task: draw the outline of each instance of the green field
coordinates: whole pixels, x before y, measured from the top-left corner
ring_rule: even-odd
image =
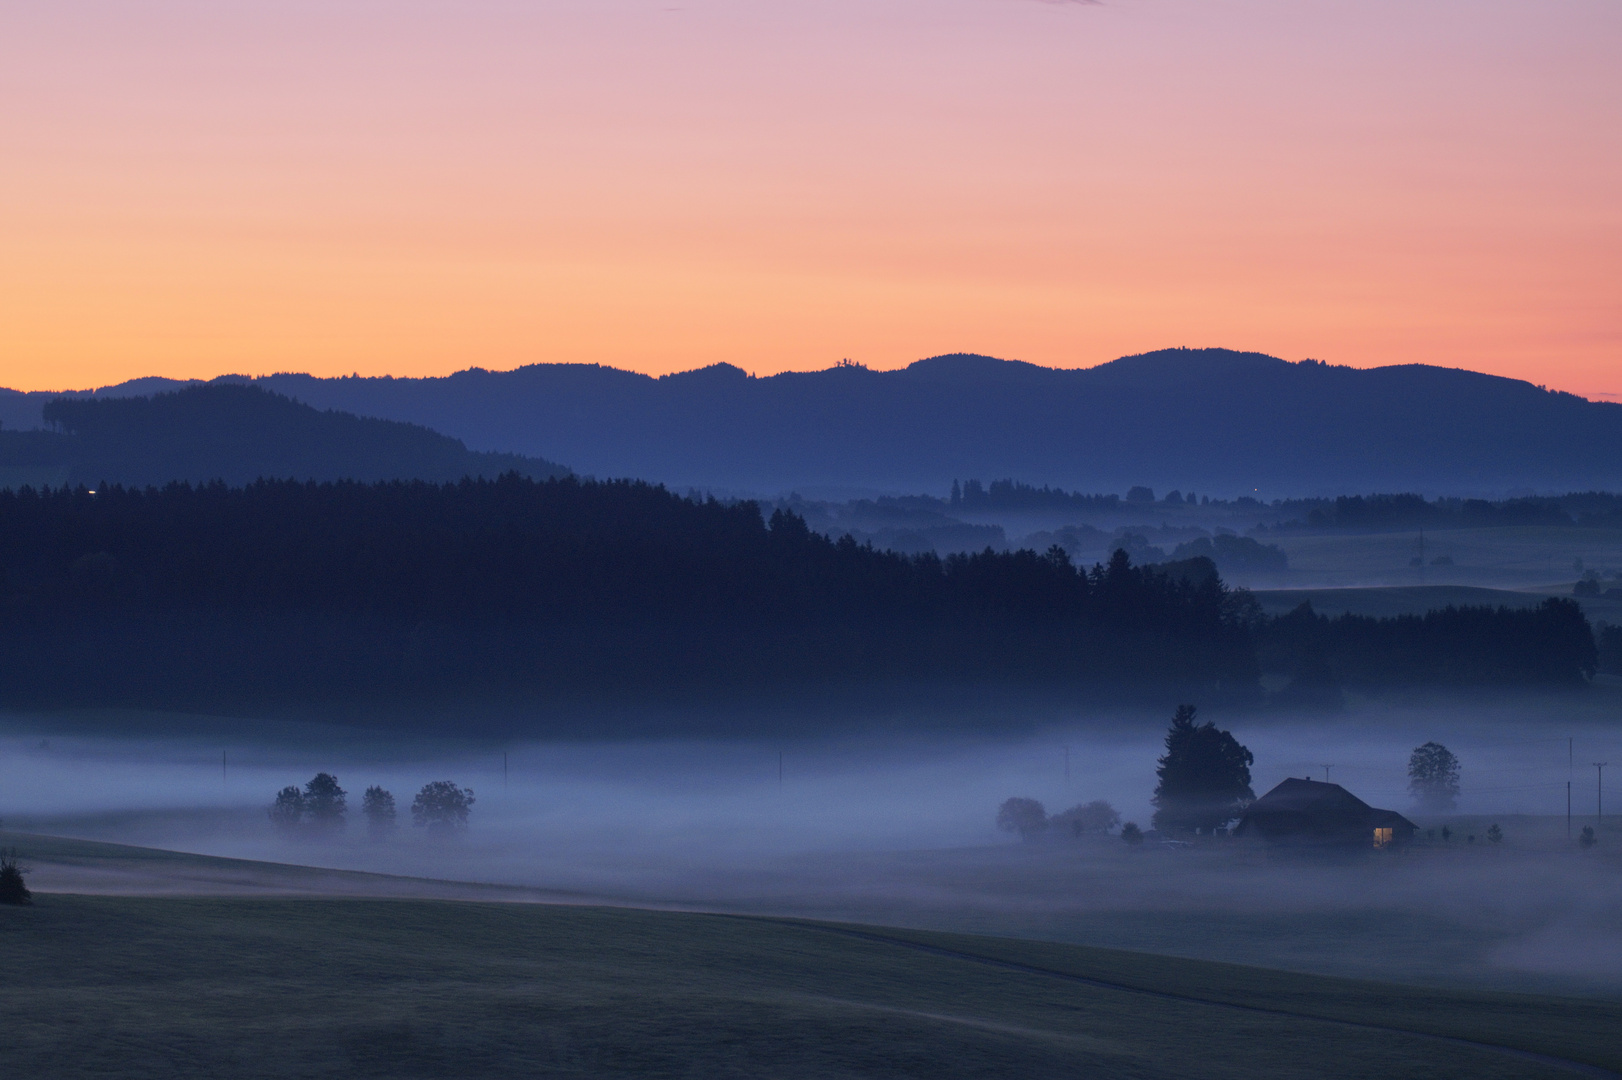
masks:
[[[0,909],[7,1075],[65,1077],[313,1076],[990,1077],[1560,1077],[1622,1069],[1622,1005],[1605,1001],[1420,988],[1044,942],[787,919],[595,906],[445,900],[262,896],[148,897],[41,893],[34,907]],[[125,849],[120,857],[155,869],[172,859],[186,874],[258,875],[262,887],[312,878],[297,868]],[[52,859],[108,858],[111,847],[64,844]],[[368,874],[333,888],[389,888]]]

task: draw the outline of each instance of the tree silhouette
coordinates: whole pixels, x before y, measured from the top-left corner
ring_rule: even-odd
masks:
[[[1049,819],[1051,827],[1075,837],[1107,835],[1114,827],[1120,824],[1121,816],[1106,800],[1095,800],[1086,804],[1078,805],[1054,815]]]
[[[268,811],[269,818],[275,826],[283,830],[294,830],[301,824],[305,811],[305,798],[303,792],[296,786],[289,785],[280,790]]]
[[[1254,798],[1249,767],[1255,761],[1251,752],[1235,740],[1229,732],[1218,729],[1211,723],[1195,724],[1196,707],[1184,704],[1177,709],[1165,739],[1166,753],[1158,759],[1157,775],[1160,779],[1152,800],[1157,808],[1153,818],[1154,827],[1163,831],[1213,830],[1242,812],[1244,806]]]
[[[368,820],[369,832],[373,839],[380,839],[396,826],[396,804],[392,793],[376,785],[368,787],[364,793],[362,806],[363,812]]]
[[[344,814],[346,810],[346,792],[339,786],[335,776],[321,771],[306,784],[304,794],[304,808],[313,825],[323,828],[341,828],[344,823]]]
[[[453,781],[435,781],[425,785],[415,797],[411,809],[414,825],[437,830],[459,829],[466,826],[470,808],[475,801],[472,789],[459,788]]]
[[[1050,826],[1044,807],[1039,801],[1030,798],[1014,797],[1006,800],[1000,807],[996,819],[998,828],[1007,832],[1017,832],[1023,840],[1029,841],[1034,839]]]
[[[1430,812],[1445,812],[1454,809],[1460,790],[1459,780],[1460,768],[1458,759],[1443,745],[1434,741],[1429,741],[1412,751],[1408,768],[1410,780],[1409,789],[1420,809]]]

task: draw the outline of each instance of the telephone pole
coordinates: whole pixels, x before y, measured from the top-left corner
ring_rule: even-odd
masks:
[[[1321,766],[1325,771],[1325,783],[1329,783],[1330,771],[1332,765],[1324,762]]]

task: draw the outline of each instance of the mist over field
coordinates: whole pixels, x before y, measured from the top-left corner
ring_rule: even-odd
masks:
[[[395,738],[337,725],[266,725],[254,739],[185,734],[108,735],[109,714],[49,718],[10,714],[0,744],[0,814],[7,828],[276,862],[539,889],[568,898],[838,917],[1106,944],[1333,973],[1578,990],[1622,987],[1622,903],[1612,886],[1622,830],[1602,825],[1600,847],[1583,853],[1565,839],[1566,780],[1573,777],[1576,828],[1594,821],[1594,761],[1622,757],[1604,715],[1614,704],[1550,695],[1476,705],[1354,705],[1345,715],[1214,714],[1256,757],[1253,787],[1259,796],[1287,776],[1330,777],[1370,803],[1408,814],[1425,830],[1444,821],[1414,812],[1404,776],[1409,750],[1430,738],[1445,742],[1463,761],[1462,799],[1448,822],[1454,839],[1395,859],[1302,864],[1231,845],[1196,850],[1052,836],[1025,844],[994,827],[997,804],[1012,795],[1041,799],[1049,812],[1101,798],[1146,828],[1166,717],[1148,711],[1082,712],[1013,735],[896,734],[824,739],[522,742]],[[348,793],[348,828],[334,837],[279,835],[265,814],[276,790],[332,771]],[[408,805],[422,784],[444,778],[477,793],[466,833],[440,837],[412,827]],[[360,796],[373,783],[395,793],[400,827],[384,842],[369,839]],[[149,881],[135,889],[230,892],[235,886]],[[1489,846],[1484,829],[1501,822],[1506,842]],[[75,889],[132,888],[84,877]]]

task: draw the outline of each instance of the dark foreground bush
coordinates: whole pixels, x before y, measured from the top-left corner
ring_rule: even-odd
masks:
[[[24,881],[23,873],[19,866],[15,851],[0,856],[0,903],[15,905],[32,904],[32,896]]]

